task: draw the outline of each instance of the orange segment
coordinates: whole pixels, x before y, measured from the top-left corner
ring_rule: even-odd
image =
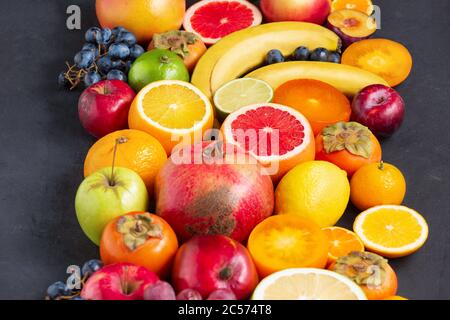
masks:
[[[346,49],[342,57],[342,64],[355,66],[378,75],[387,81],[390,86],[396,86],[406,80],[410,73],[413,65],[412,57],[407,48],[401,44],[387,39],[369,39],[354,43]]]
[[[129,124],[130,128],[144,131],[149,133],[156,137],[164,147],[168,154],[172,153],[172,149],[180,143],[187,144],[191,144],[201,140],[205,131],[212,128],[214,119],[213,111],[211,103],[202,92],[192,85],[184,81],[167,80],[152,83],[142,89],[136,97],[130,109],[129,118]]]
[[[413,210],[403,206],[387,205],[372,208],[361,213],[356,219],[354,223],[354,230],[368,249],[386,257],[402,257],[413,253],[423,246],[428,236],[428,226],[425,220],[420,214]]]
[[[366,14],[370,16],[373,12],[374,8],[373,4],[371,0],[333,0],[332,3],[332,11],[334,11],[344,9],[348,9],[357,10]]]
[[[261,277],[264,277],[275,272],[289,268],[304,268],[308,267],[319,268],[324,268],[327,262],[328,246],[327,238],[324,232],[311,220],[291,215],[277,215],[269,218],[260,223],[253,231],[250,236],[248,242],[248,248],[253,258]]]
[[[328,265],[334,262],[340,257],[345,256],[354,251],[364,251],[364,245],[359,237],[353,232],[349,230],[343,228],[337,227],[327,227],[322,229],[328,237],[329,242]]]
[[[347,97],[334,87],[321,81],[309,79],[299,79],[290,81],[282,85],[275,90],[274,102],[294,108],[305,116],[310,123],[315,136],[319,134],[325,127],[340,121],[346,122],[350,120],[351,110],[351,106]]]

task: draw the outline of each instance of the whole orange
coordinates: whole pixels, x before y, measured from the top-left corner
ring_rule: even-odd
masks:
[[[115,28],[113,27],[121,26],[134,33],[140,43],[148,43],[152,38],[153,34],[179,29],[182,24],[186,8],[185,0],[134,0],[130,1],[118,0],[96,0],[96,9],[97,17],[102,27]]]
[[[347,97],[336,88],[324,82],[310,79],[299,79],[286,82],[277,89],[274,94],[274,102],[294,108],[305,116],[310,123],[316,137],[325,127],[341,121],[348,122],[351,115],[351,104]]]
[[[112,165],[116,141],[120,141],[117,147],[115,165],[119,167],[124,167],[132,170],[139,174],[145,183],[150,197],[152,197],[154,188],[154,182],[157,174],[168,158],[164,149],[157,139],[150,135],[144,132],[136,130],[123,130],[114,132],[100,139],[92,146],[87,155],[84,164],[84,173],[85,177],[105,167],[109,167]]]
[[[406,191],[406,184],[405,179],[400,170],[391,164],[381,162],[377,163],[368,164],[360,168],[353,176],[351,180],[351,201],[359,210],[365,210],[378,205],[400,205],[403,201]]]

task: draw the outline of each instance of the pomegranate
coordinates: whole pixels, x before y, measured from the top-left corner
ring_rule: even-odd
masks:
[[[211,141],[194,144],[175,151],[163,167],[157,177],[156,182],[156,212],[171,225],[179,238],[183,242],[195,235],[225,235],[241,242],[246,240],[252,230],[259,222],[272,215],[274,206],[274,189],[270,176],[264,173],[264,168],[252,157],[235,146],[227,145],[217,141]]]

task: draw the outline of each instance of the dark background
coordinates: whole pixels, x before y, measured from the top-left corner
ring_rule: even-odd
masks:
[[[82,44],[84,30],[96,24],[94,1],[68,0],[2,0],[0,16],[0,37],[2,41],[0,55],[0,299],[42,299],[49,283],[66,278],[66,267],[98,256],[98,249],[84,236],[77,222],[74,210],[74,199],[77,188],[82,179],[82,168],[85,155],[94,141],[84,132],[79,123],[77,113],[78,92],[58,91],[55,78],[64,68],[64,60],[71,60]],[[450,299],[450,234],[447,230],[450,223],[449,200],[450,182],[450,144],[448,120],[450,116],[450,70],[449,66],[450,36],[450,0],[374,0],[381,7],[382,28],[377,35],[402,42],[410,49],[414,57],[415,67],[410,77],[399,89],[407,104],[407,118],[400,132],[392,138],[383,142],[384,160],[401,168],[407,178],[408,188],[405,204],[423,213],[430,225],[430,236],[424,248],[412,256],[391,261],[399,277],[399,294],[412,299]],[[66,8],[71,4],[81,5],[82,13],[82,31],[70,31],[66,29]],[[350,228],[357,211],[350,207],[340,224]]]

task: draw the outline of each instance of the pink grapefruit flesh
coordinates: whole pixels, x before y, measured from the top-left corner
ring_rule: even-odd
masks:
[[[259,25],[262,21],[262,15],[257,7],[245,0],[203,0],[193,5],[187,10],[183,24],[186,31],[195,33],[201,38],[203,42],[210,45],[215,43],[225,36],[234,32],[253,26]]]

